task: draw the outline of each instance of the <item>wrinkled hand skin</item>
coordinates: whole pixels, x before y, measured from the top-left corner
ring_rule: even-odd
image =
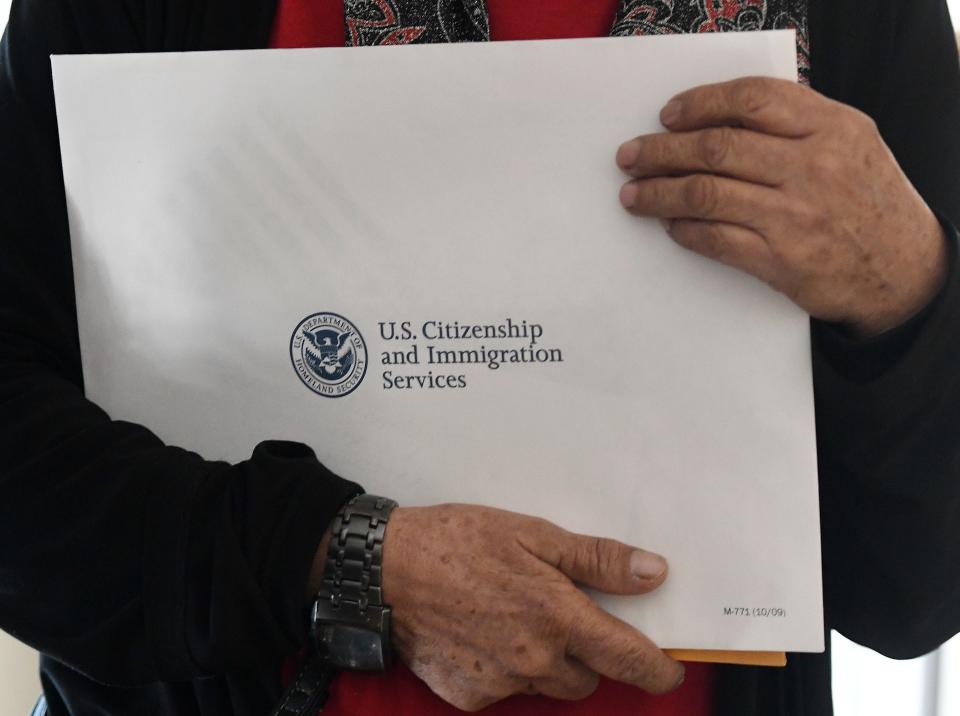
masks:
[[[475,711],[514,694],[539,694],[570,700],[585,698],[597,687],[599,673],[635,685],[655,694],[670,691],[683,680],[683,668],[636,630],[601,610],[573,582],[586,584],[611,593],[642,594],[658,587],[666,578],[667,566],[661,557],[616,542],[572,534],[542,520],[483,507],[460,505],[446,505],[424,508],[397,508],[391,515],[384,544],[383,571],[384,598],[393,610],[393,642],[402,661],[441,698],[464,711]],[[642,572],[651,576],[638,578],[632,572]]]
[[[780,291],[816,318],[845,325],[855,334],[866,338],[894,328],[923,308],[936,295],[946,278],[947,250],[944,232],[934,214],[909,182],[869,116],[794,83],[766,78],[748,78],[695,88],[674,98],[661,112],[661,121],[669,132],[638,137],[623,144],[617,154],[617,165],[632,178],[621,188],[620,202],[635,215],[662,218],[670,236],[681,246],[746,271]]]

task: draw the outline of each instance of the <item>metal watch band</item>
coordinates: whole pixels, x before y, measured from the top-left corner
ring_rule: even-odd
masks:
[[[314,629],[331,618],[345,625],[363,624],[367,628],[379,632],[385,652],[380,655],[380,666],[385,666],[389,659],[389,608],[384,605],[381,581],[382,548],[388,517],[398,503],[385,498],[369,495],[359,495],[350,500],[338,513],[331,526],[331,536],[321,587],[314,602],[312,621]],[[322,653],[314,652],[306,658],[294,680],[286,689],[271,716],[315,716],[325,705],[335,668]]]
[[[386,498],[364,494],[352,498],[335,517],[331,528],[332,536],[329,544],[322,584],[317,596],[318,601],[329,600],[331,607],[353,613],[355,609],[362,614],[370,607],[383,607],[382,580],[382,564],[383,542],[389,515],[398,503]]]

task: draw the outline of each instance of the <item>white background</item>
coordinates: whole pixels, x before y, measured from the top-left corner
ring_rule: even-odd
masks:
[[[910,662],[893,662],[836,636],[834,646],[834,687],[837,716],[960,716],[960,637],[954,639],[941,653],[938,658],[930,657]],[[0,633],[0,716],[26,716],[40,689],[34,654],[7,635]],[[948,0],[952,16],[960,18],[960,0]],[[0,0],[0,16],[6,17],[10,0]],[[939,673],[939,688],[932,687],[933,675]],[[939,705],[939,714],[934,708]]]

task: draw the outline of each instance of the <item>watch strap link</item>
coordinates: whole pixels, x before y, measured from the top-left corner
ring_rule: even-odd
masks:
[[[333,521],[325,568],[322,582],[317,598],[318,603],[328,600],[330,607],[335,610],[343,609],[365,613],[369,607],[383,607],[382,570],[383,543],[389,515],[397,505],[395,501],[378,496],[362,494],[354,497],[342,508]]]

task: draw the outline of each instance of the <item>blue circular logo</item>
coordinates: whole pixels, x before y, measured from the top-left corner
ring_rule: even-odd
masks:
[[[293,366],[300,380],[315,393],[324,397],[337,398],[347,395],[355,390],[363,380],[367,367],[367,355],[365,342],[358,328],[347,319],[335,313],[322,312],[310,315],[301,321],[293,332],[290,343],[290,355]]]

